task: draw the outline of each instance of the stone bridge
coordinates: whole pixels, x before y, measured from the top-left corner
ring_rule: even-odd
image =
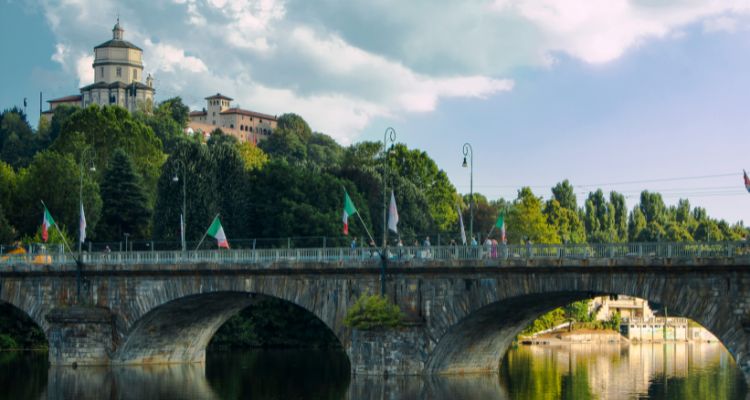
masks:
[[[342,324],[348,309],[362,293],[378,293],[381,288],[381,259],[368,253],[353,253],[348,249],[330,249],[293,255],[288,252],[271,258],[239,251],[201,253],[200,257],[148,253],[89,258],[82,268],[83,280],[77,280],[77,265],[55,259],[45,266],[17,260],[7,260],[0,274],[0,299],[24,311],[44,329],[49,341],[49,357],[51,364],[123,364],[204,362],[206,345],[222,324],[241,309],[266,296],[288,301],[313,313],[331,329],[348,353],[354,374],[448,374],[498,371],[501,359],[515,336],[540,314],[575,301],[609,293],[636,296],[667,307],[671,315],[687,316],[703,325],[721,339],[747,376],[750,371],[750,253],[728,249],[697,255],[647,253],[608,257],[607,251],[572,257],[562,253],[528,252],[526,257],[514,257],[504,250],[500,255],[475,250],[468,256],[456,256],[455,248],[433,248],[429,251],[401,249],[388,255],[385,292],[407,315],[407,327],[384,331],[353,331]]]

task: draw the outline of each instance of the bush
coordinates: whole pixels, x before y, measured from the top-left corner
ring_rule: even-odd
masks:
[[[394,328],[402,324],[403,314],[398,306],[392,303],[384,297],[379,295],[369,295],[365,293],[360,297],[350,309],[345,317],[344,322],[346,326],[356,329],[367,330],[384,327]]]
[[[0,350],[9,350],[18,349],[19,347],[18,343],[11,337],[5,334],[0,334]]]

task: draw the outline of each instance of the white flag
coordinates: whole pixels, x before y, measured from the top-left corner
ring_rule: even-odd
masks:
[[[79,239],[80,243],[84,243],[86,238],[86,222],[83,204],[81,201],[80,208],[79,235]]]
[[[185,242],[185,231],[184,218],[183,214],[180,214],[180,234],[181,242],[184,246]]]
[[[395,198],[394,193],[392,190],[389,208],[388,229],[394,232],[394,233],[398,233],[397,226],[399,219]]]
[[[466,235],[463,222],[462,215],[460,208],[457,205],[458,216],[459,214],[460,229],[461,237],[463,245],[466,245],[467,243]]]

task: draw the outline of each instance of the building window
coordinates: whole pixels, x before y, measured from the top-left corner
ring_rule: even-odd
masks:
[[[135,80],[139,79],[138,78],[137,70],[135,68],[133,71],[133,79]]]
[[[234,129],[234,125],[232,124],[230,124],[230,128],[233,129]]]
[[[116,70],[116,75],[117,77],[121,77],[122,75],[122,69],[121,67],[117,67]]]
[[[251,127],[249,127],[249,132],[253,132],[253,128]]]
[[[103,71],[103,67],[100,67],[100,73],[101,79],[105,78],[102,76],[104,75]]]

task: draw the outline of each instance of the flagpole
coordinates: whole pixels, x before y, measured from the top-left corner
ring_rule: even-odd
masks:
[[[197,246],[195,250],[197,251],[204,240],[208,233],[208,229],[207,229]],[[212,218],[212,221],[219,217],[220,214],[218,212],[213,220]],[[209,228],[210,230],[210,226],[209,224]]]
[[[495,228],[495,225],[493,225],[487,236],[488,239],[494,230]]]
[[[356,214],[361,222],[367,234],[371,241],[372,242],[374,242],[374,239],[366,227],[366,226],[360,215],[360,214],[357,210]]]
[[[68,248],[68,252],[71,253],[71,254],[76,262],[78,262],[78,260],[75,256],[75,254],[69,246],[64,236],[61,231],[60,231],[57,223],[54,224],[54,225],[60,235],[62,240],[63,240],[64,246]],[[43,200],[40,200],[43,205],[45,209],[47,209],[46,205]]]

